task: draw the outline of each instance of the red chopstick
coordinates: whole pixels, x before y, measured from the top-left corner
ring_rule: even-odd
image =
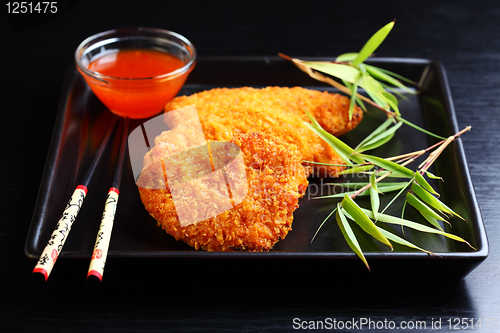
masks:
[[[129,125],[129,119],[125,118],[123,122],[123,129],[119,153],[115,168],[112,184],[110,189],[109,189],[102,216],[101,222],[94,247],[87,275],[87,281],[91,283],[102,281],[102,277],[104,270],[112,231],[119,195],[119,191],[123,166],[127,148]]]
[[[50,274],[70,232],[72,226],[81,208],[88,191],[87,188],[94,174],[96,168],[102,156],[105,149],[109,143],[119,118],[114,116],[99,146],[94,154],[93,158],[84,176],[74,191],[54,230],[33,271],[34,279],[46,281]]]

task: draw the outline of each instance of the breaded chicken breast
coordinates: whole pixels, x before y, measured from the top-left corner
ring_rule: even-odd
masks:
[[[268,134],[260,133],[236,134],[230,141],[233,145],[210,143],[210,159],[200,145],[180,155],[167,143],[159,142],[148,157],[149,159],[137,182],[142,202],[150,214],[167,233],[193,247],[210,251],[269,251],[279,239],[284,239],[292,227],[293,213],[298,207],[298,199],[303,196],[308,184],[305,170],[301,163],[301,156],[296,147]],[[224,202],[223,198],[225,193],[230,193],[232,207],[213,217],[183,226],[178,216],[184,214],[196,214],[193,218],[198,219],[209,211],[216,211]],[[185,186],[179,190],[181,196],[194,198],[191,204],[174,204],[171,187],[204,177],[206,179],[196,187]],[[228,161],[230,156],[236,156],[235,147],[239,147],[239,158],[243,158],[243,163],[224,168],[224,183],[214,177],[206,178],[215,173],[207,171],[217,170]],[[204,209],[196,209],[199,202],[209,203]],[[182,170],[182,177],[172,178],[181,173],[171,170]]]
[[[219,88],[205,91],[188,96],[176,97],[166,105],[165,112],[171,111],[190,105],[196,106],[203,131],[207,140],[220,141],[228,141],[234,134],[260,131],[279,137],[283,142],[295,144],[302,155],[302,160],[342,165],[342,161],[331,147],[302,123],[309,120],[305,111],[309,112],[325,130],[336,136],[344,134],[354,128],[362,120],[362,110],[356,106],[351,121],[348,116],[349,104],[349,98],[338,94],[323,92],[296,87],[292,88],[270,87],[259,89],[244,87],[235,89]],[[319,165],[313,165],[315,172],[323,177],[335,177],[337,172],[344,168]],[[188,125],[183,117],[170,117],[166,121],[170,127]],[[161,135],[157,140],[162,141]]]

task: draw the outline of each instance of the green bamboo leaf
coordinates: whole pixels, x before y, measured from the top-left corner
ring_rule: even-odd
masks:
[[[388,103],[381,97],[380,98],[380,93],[375,91],[365,89],[366,92],[370,98],[371,99],[379,106],[384,109],[388,109],[389,107]]]
[[[307,66],[311,67],[313,69],[333,76],[346,81],[350,83],[355,84],[359,79],[362,76],[359,69],[353,67],[349,65],[344,64],[340,64],[328,62],[318,61],[303,61],[302,63]]]
[[[340,55],[336,58],[336,62],[350,62],[354,60],[358,55],[358,53],[345,53]]]
[[[403,123],[402,122],[398,122],[397,124],[377,135],[365,143],[360,147],[355,149],[355,152],[362,152],[368,150],[374,149],[381,146],[392,139],[396,131],[401,127]]]
[[[367,112],[367,109],[363,101],[363,100],[356,96],[356,102],[361,108],[364,112]]]
[[[376,67],[378,71],[380,71],[388,75],[400,80],[416,86],[418,83],[409,79],[398,74],[382,68],[378,67]],[[365,63],[365,67],[366,67],[371,65],[366,65]],[[370,66],[372,67],[374,67],[375,66]]]
[[[365,161],[361,158],[353,153],[354,153],[353,149],[336,137],[326,131],[320,126],[316,126],[310,123],[304,122],[304,124],[324,140],[333,148],[346,164],[352,165],[351,160],[362,165]]]
[[[399,102],[398,101],[396,97],[392,94],[388,92],[384,91],[380,93],[385,97],[383,98],[385,98],[393,104],[397,106]]]
[[[394,171],[390,172],[385,170],[376,170],[378,171],[373,171],[365,172],[366,174],[370,174],[374,172],[376,172],[377,173],[379,177],[385,176],[387,178],[403,178],[407,179],[409,178],[407,174],[405,173],[398,172]],[[387,176],[385,175],[389,173],[389,175]]]
[[[388,142],[394,137],[394,133],[387,135],[378,140],[370,144],[367,144],[364,146],[355,150],[356,153],[359,153],[367,151],[372,150],[381,146]]]
[[[405,167],[391,161],[389,161],[379,157],[370,155],[360,154],[359,156],[364,159],[384,169],[392,172],[396,172],[406,176],[406,178],[413,178],[415,173],[411,170]]]
[[[381,233],[373,222],[349,196],[345,195],[342,201],[342,207],[364,231],[371,235],[376,239],[390,247],[392,251],[392,245],[382,233]]]
[[[406,207],[407,205],[407,201],[405,197],[405,201],[404,201],[401,213],[401,219],[404,219]],[[404,238],[405,236],[404,231],[404,227],[405,226],[401,225],[401,231],[403,235]]]
[[[386,193],[399,190],[407,184],[403,182],[395,182],[393,183],[379,183],[377,187],[382,193]],[[316,197],[311,198],[313,199],[317,199],[338,198],[342,198],[346,195],[351,196],[357,191],[347,191],[349,192],[344,192],[331,195]],[[345,188],[356,188],[360,189],[368,184],[365,183],[344,183]],[[370,194],[370,190],[366,190],[357,195],[359,196],[365,196]],[[328,185],[343,185],[341,184],[337,184],[333,183]],[[356,185],[352,185],[349,187],[350,184],[358,184]]]
[[[406,197],[408,204],[409,204],[421,212],[428,215],[429,216],[439,220],[445,221],[445,218],[436,213],[432,208],[428,206],[420,200],[413,194],[411,193],[407,193],[407,199]]]
[[[428,171],[425,172],[426,174],[429,178],[439,180],[444,181],[442,177],[437,176],[433,174]]]
[[[350,91],[352,87],[352,83],[349,82],[344,80],[341,80],[344,85],[345,85]]]
[[[315,233],[312,238],[310,243],[312,244],[312,243],[316,237],[320,230],[329,218],[335,213],[338,208],[336,206],[336,208],[332,210],[332,211],[323,221],[317,229]]]
[[[381,133],[385,131],[393,122],[394,121],[390,118],[388,118],[371,133],[361,141],[358,145],[355,150],[360,147],[362,146],[376,136]]]
[[[310,67],[315,70],[331,75],[340,79],[345,83],[355,84],[364,89],[373,101],[383,107],[387,105],[382,97],[380,97],[380,92],[384,91],[384,87],[377,81],[367,74],[360,73],[360,70],[349,65],[318,61],[304,61],[303,64]]]
[[[349,174],[354,174],[362,172],[367,171],[373,168],[374,166],[370,164],[371,165],[367,165],[355,166],[351,168],[348,168],[342,171],[337,173],[337,176]]]
[[[357,66],[361,73],[365,76],[366,75],[370,75],[367,72],[363,63],[361,63]]]
[[[420,186],[421,186],[428,191],[436,195],[439,195],[432,187],[427,181],[420,173],[421,172],[416,171],[415,174],[415,179]]]
[[[314,161],[302,160],[302,163],[314,164],[323,165],[332,166],[343,167],[347,166],[344,164],[336,164],[328,163],[318,162]],[[352,165],[355,166],[359,166],[358,164],[356,165]]]
[[[329,144],[346,164],[347,165],[351,166],[352,164],[350,157],[351,152],[342,145],[341,145],[339,140],[333,136],[327,135],[328,133],[320,128],[315,126],[312,124],[304,122],[305,125],[319,136]]]
[[[421,212],[419,213],[432,225],[438,229],[442,231],[444,231],[440,224],[439,225],[439,221],[435,218],[425,213]]]
[[[371,77],[369,74],[363,73],[359,70],[359,75],[354,83],[365,90],[369,97],[377,104],[385,108],[387,104],[384,99],[379,96],[379,92],[384,91],[384,88],[382,84]],[[347,88],[352,89],[353,84],[345,80],[342,80],[343,83]],[[360,66],[360,69],[365,67]],[[359,98],[358,101],[362,101]]]
[[[418,130],[428,135],[432,136],[441,140],[445,140],[448,139],[443,137],[428,131],[414,124],[399,116],[395,118],[396,119]]]
[[[429,233],[439,234],[451,239],[461,242],[465,243],[475,250],[469,243],[460,237],[455,235],[444,232],[415,222],[404,219],[398,218],[390,215],[379,213],[378,216],[378,221],[386,223],[399,225],[408,227],[418,231]],[[373,215],[371,211],[366,209],[361,208],[362,210],[368,217],[373,218]]]
[[[364,112],[367,112],[366,106],[364,104],[362,100],[356,95],[354,96],[355,100],[356,104],[357,104],[362,108]],[[353,84],[350,83],[344,80],[342,80],[342,82],[351,92],[353,88]],[[353,97],[351,94],[351,98]]]
[[[342,198],[346,195],[350,196],[356,193],[356,191],[346,191],[348,192],[344,192],[331,195],[322,196],[316,197],[312,197],[312,199],[329,199]],[[365,196],[370,194],[370,193],[369,189],[360,193],[358,196]]]
[[[395,88],[381,81],[379,81],[383,87],[384,87],[385,91],[389,92],[394,95],[397,95],[400,99],[409,100],[407,96],[404,94],[407,92],[401,92],[399,88]]]
[[[370,194],[370,199],[372,211],[375,217],[378,215],[378,211],[380,206],[380,201],[379,194],[376,189],[372,185],[369,190]]]
[[[353,66],[356,66],[361,63],[365,61],[379,46],[387,36],[393,27],[395,22],[394,21],[389,23],[376,32],[368,41],[363,47],[356,58],[353,62]]]
[[[409,178],[407,174],[400,172],[393,172],[395,171],[390,172],[385,170],[379,170],[375,171],[369,171],[364,173],[369,174],[370,174],[373,172],[377,172],[378,176],[380,177],[384,176],[387,178],[403,178],[407,179]],[[384,175],[388,174],[390,175],[386,176]]]
[[[378,227],[382,234],[392,241],[408,247],[413,248],[426,253],[429,254],[433,255],[433,253],[417,246],[410,242],[382,228]]]
[[[411,89],[407,87],[398,80],[396,79],[379,68],[371,65],[366,65],[365,63],[365,68],[366,70],[371,76],[380,81],[384,81],[394,86],[402,89],[409,93],[414,93]]]
[[[401,122],[399,122],[395,124],[395,125],[381,133],[372,138],[371,140],[366,143],[366,145],[369,145],[379,140],[384,137],[394,133],[401,127],[403,123]],[[390,119],[387,120],[391,121]]]
[[[405,197],[405,200],[403,204],[401,215],[401,218],[404,219],[404,216],[407,203],[407,202]]]
[[[385,101],[389,104],[391,108],[395,111],[397,115],[401,115],[400,114],[398,106],[398,101],[396,97],[392,94],[386,91],[383,91],[379,93]]]
[[[406,183],[398,182],[380,182],[377,184],[377,188],[383,193],[388,192],[388,191],[384,189],[389,189],[389,191],[393,191],[399,189],[404,185],[406,185]],[[325,183],[325,185],[340,186],[344,188],[361,188],[371,183],[367,182],[346,182],[344,183]]]
[[[351,91],[351,96],[349,110],[349,120],[353,120],[352,119],[354,108],[356,104],[356,96],[358,87],[355,83],[354,85],[353,83]]]
[[[384,213],[401,194],[413,183],[413,179],[412,178],[409,182],[405,183],[403,181],[402,185],[401,189],[391,200],[385,207],[381,212],[382,213]],[[403,212],[404,210],[404,205],[403,207]],[[406,206],[406,202],[405,200],[405,204]]]
[[[360,76],[357,81],[356,83],[360,86],[362,87],[366,90],[378,94],[385,91],[385,90],[381,83],[376,80],[368,74],[366,72],[365,74]]]
[[[378,186],[376,181],[377,177],[376,179],[376,173],[372,173],[370,177],[370,183],[372,187],[376,192],[381,193],[382,193],[378,188]]]
[[[348,244],[351,248],[358,256],[364,263],[369,271],[370,269],[368,263],[354,234],[340,206],[337,206],[337,210],[336,219],[339,226],[344,237]]]
[[[424,202],[433,208],[439,211],[449,214],[453,215],[465,221],[465,219],[455,212],[441,201],[428,192],[418,184],[414,183],[412,186],[412,192],[419,198]]]
[[[395,88],[384,83],[385,82],[380,81],[381,85],[384,87],[385,91],[389,92],[394,95],[398,97],[400,99],[407,101],[409,101],[409,98],[404,94],[407,92],[402,92],[399,90],[398,89],[400,88]],[[411,92],[412,94],[416,94],[416,92]]]
[[[308,111],[304,110],[304,111],[313,125],[317,127],[320,127],[321,129],[321,126],[316,120]]]
[[[340,186],[344,188],[349,189],[353,188],[358,189],[363,187],[369,184],[370,183],[364,182],[346,182],[344,183],[325,183],[325,185],[338,186]]]

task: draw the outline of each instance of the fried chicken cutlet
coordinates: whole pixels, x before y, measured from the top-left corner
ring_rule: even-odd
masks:
[[[333,164],[342,164],[343,162],[331,147],[302,123],[309,120],[305,111],[309,112],[325,130],[334,135],[339,136],[353,129],[362,120],[362,110],[356,106],[351,121],[348,116],[349,104],[349,98],[338,94],[323,92],[296,87],[291,88],[273,87],[258,89],[247,87],[230,89],[226,88],[219,88],[201,92],[188,96],[178,96],[166,105],[165,112],[172,111],[190,105],[195,105],[197,110],[206,140],[223,141],[228,141],[234,134],[260,131],[279,137],[282,141],[295,144],[302,155],[302,160]],[[312,165],[315,173],[323,177],[334,177],[344,168],[322,165]],[[173,128],[185,124],[185,119],[172,117],[166,123]],[[157,140],[162,141],[161,135]]]
[[[303,196],[308,184],[305,170],[301,163],[300,154],[295,146],[288,144],[277,138],[267,134],[258,133],[236,134],[230,141],[240,147],[244,163],[243,167],[246,178],[238,177],[227,171],[226,178],[238,180],[233,188],[249,187],[246,194],[239,203],[232,208],[214,217],[186,226],[181,226],[178,217],[177,205],[174,205],[170,189],[153,189],[159,168],[154,168],[154,162],[148,164],[143,170],[137,182],[142,202],[150,214],[166,232],[196,249],[202,249],[210,251],[234,251],[238,250],[255,251],[269,251],[281,237],[283,240],[291,229],[294,211],[298,208],[298,199]],[[185,162],[183,172],[197,178],[203,164],[208,163],[196,151],[189,159],[181,158]],[[152,159],[158,160],[162,154],[169,155],[167,144],[161,142],[153,148]],[[214,184],[207,181],[206,188],[187,195],[207,196]],[[212,147],[213,163],[227,155],[224,149],[215,151]],[[217,197],[209,197],[210,202],[218,202]],[[164,170],[169,168],[168,163],[163,160]],[[187,207],[191,212],[193,207]]]

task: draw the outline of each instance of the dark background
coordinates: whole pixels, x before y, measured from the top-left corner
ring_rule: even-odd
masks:
[[[291,319],[319,320],[328,317],[343,319],[366,317],[375,320],[423,320],[461,318],[500,318],[500,255],[498,218],[500,197],[498,181],[500,101],[500,1],[304,1],[299,3],[262,1],[67,1],[58,3],[60,14],[41,18],[7,16],[6,4],[0,11],[0,74],[1,90],[0,152],[0,250],[2,272],[0,276],[0,331],[5,332],[110,332],[231,331],[264,332],[293,331]],[[72,261],[57,265],[48,283],[43,286],[34,285],[29,277],[35,262],[25,257],[23,250],[49,145],[65,72],[72,61],[75,48],[86,37],[108,29],[131,26],[149,26],[176,31],[190,39],[196,47],[199,55],[242,55],[273,56],[280,52],[296,57],[336,56],[341,53],[357,51],[375,31],[395,18],[395,28],[377,52],[377,56],[428,58],[441,61],[446,69],[460,128],[472,124],[472,131],[463,136],[464,147],[490,242],[490,256],[464,280],[454,281],[444,280],[437,276],[424,281],[407,278],[379,280],[368,275],[355,280],[340,279],[343,273],[329,267],[304,266],[282,273],[264,265],[248,270],[224,269],[222,277],[210,278],[205,274],[214,275],[207,263],[199,263],[199,269],[188,270],[193,276],[184,273],[180,262],[109,260],[104,284],[98,289],[88,288],[79,273],[89,262]],[[127,275],[126,264],[147,267],[147,276]]]

